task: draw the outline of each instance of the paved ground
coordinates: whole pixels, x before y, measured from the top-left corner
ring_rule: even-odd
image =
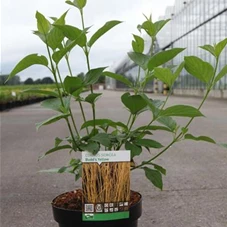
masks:
[[[68,159],[68,154],[63,151],[48,157],[38,162],[37,157],[53,145],[53,138],[57,136],[64,136],[67,132],[63,121],[54,125],[43,127],[37,134],[34,124],[53,115],[51,111],[41,109],[38,104],[15,109],[1,113],[1,227],[57,227],[57,224],[53,221],[50,203],[53,198],[60,193],[80,187],[80,182],[74,183],[72,175],[62,175],[40,174],[36,172],[41,169],[56,167],[66,164]],[[140,221],[140,227],[227,227],[227,150],[205,143],[182,142],[174,146],[156,162],[167,168],[167,175],[164,179],[164,188],[162,192],[156,189],[145,179],[142,171],[132,173],[132,188],[143,194],[143,215]],[[190,128],[194,135],[207,135],[213,137],[218,141],[227,142],[227,102],[219,100],[209,100],[202,110],[207,117],[195,121]],[[100,118],[105,117],[123,120],[127,118],[127,113],[119,102],[120,92],[109,92],[105,92],[106,98],[101,99],[98,103],[99,107],[97,114]],[[181,103],[199,105],[200,99],[173,97],[170,103]],[[163,143],[167,144],[169,139],[165,133],[158,133],[154,136]],[[140,118],[138,124],[146,124],[149,118],[148,114]],[[78,122],[81,120],[77,106],[73,106]],[[91,112],[86,108],[87,115],[91,118]],[[144,151],[143,158],[148,157],[148,153]],[[178,119],[183,123],[183,119]]]

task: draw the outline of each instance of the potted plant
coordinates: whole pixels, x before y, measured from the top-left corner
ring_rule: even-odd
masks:
[[[122,22],[114,20],[106,23],[88,39],[89,27],[85,26],[83,9],[86,5],[86,0],[65,1],[79,11],[81,17],[82,29],[66,24],[65,20],[67,12],[58,18],[52,17],[50,22],[45,16],[38,12],[36,13],[37,29],[34,33],[43,41],[47,51],[47,56],[35,54],[28,55],[19,62],[12,71],[8,79],[25,69],[33,65],[38,64],[48,68],[54,79],[57,91],[33,90],[28,91],[52,96],[53,98],[41,102],[42,107],[57,111],[56,115],[36,125],[37,129],[45,125],[52,124],[60,120],[64,120],[69,131],[69,135],[62,139],[56,138],[54,147],[45,153],[41,158],[60,150],[69,150],[71,155],[77,152],[90,154],[90,157],[96,157],[103,151],[112,151],[113,155],[125,153],[130,150],[130,161],[125,166],[121,165],[121,171],[116,171],[116,165],[108,164],[106,172],[102,173],[101,167],[90,164],[84,165],[80,158],[71,157],[68,165],[54,170],[59,173],[67,172],[73,174],[77,181],[83,174],[83,190],[80,189],[57,196],[52,203],[54,216],[60,227],[85,226],[125,226],[136,227],[141,213],[142,198],[139,193],[129,190],[129,181],[126,174],[128,170],[133,171],[139,169],[144,171],[146,177],[152,184],[160,189],[163,189],[162,175],[166,175],[166,170],[155,163],[156,159],[165,152],[174,144],[184,140],[202,141],[217,144],[213,139],[206,136],[194,136],[189,131],[189,126],[195,117],[204,117],[200,110],[213,87],[227,72],[227,65],[218,73],[219,58],[227,43],[227,38],[213,46],[207,45],[200,47],[211,54],[215,60],[216,64],[212,65],[195,56],[186,56],[179,66],[172,66],[168,64],[172,59],[184,50],[184,48],[175,48],[155,53],[156,36],[169,20],[162,20],[154,23],[151,17],[145,17],[145,21],[137,27],[140,35],[133,35],[132,47],[133,51],[128,53],[129,58],[138,66],[138,74],[134,83],[122,75],[107,71],[106,67],[90,68],[90,53],[93,46],[99,38],[115,26]],[[96,103],[102,94],[94,91],[93,87],[101,76],[110,77],[123,83],[129,87],[132,92],[125,92],[121,97],[122,104],[128,111],[128,120],[124,122],[117,122],[110,119],[100,119],[96,112]],[[83,203],[88,197],[97,199],[105,191],[106,199],[111,193],[117,191],[119,199],[123,194],[129,201],[129,217],[112,220],[86,221],[82,220]],[[179,105],[167,106],[168,100],[172,92],[173,85],[183,69],[193,76],[205,83],[207,87],[206,93],[198,108],[186,105]],[[73,76],[69,56],[74,47],[82,48],[87,64],[87,72],[84,78]],[[160,80],[170,88],[165,101],[151,99],[144,91],[146,85],[155,79]],[[171,142],[165,146],[159,141],[155,141],[151,136],[158,130],[167,131],[172,138]],[[138,164],[134,163],[134,158],[142,153],[143,149],[158,149],[157,154]],[[139,116],[147,111],[151,113],[147,124],[134,129],[134,124]],[[71,102],[78,102],[83,120],[82,124],[75,119],[71,109]],[[69,75],[63,79],[58,64],[63,61],[68,65]],[[142,38],[144,33],[148,35],[151,41],[149,53],[144,53],[144,39]],[[92,111],[92,119],[87,119],[84,109],[84,103],[88,103]],[[189,119],[185,125],[179,125],[173,117],[183,117]],[[112,180],[117,187],[102,186]],[[96,186],[101,184],[102,192],[98,191],[101,187]],[[218,144],[226,147],[226,144]]]

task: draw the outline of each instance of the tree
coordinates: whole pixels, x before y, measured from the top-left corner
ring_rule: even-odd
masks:
[[[24,83],[25,85],[29,85],[34,84],[34,82],[32,78],[29,78],[25,80]]]
[[[36,84],[42,84],[42,83],[41,79],[38,79],[33,82]]]
[[[5,75],[0,75],[0,85],[19,85],[20,83],[20,77],[16,75],[15,77],[11,78],[11,80],[7,81],[7,83],[4,82],[7,80],[7,79],[9,75],[7,74],[3,74]]]
[[[53,84],[54,82],[52,78],[48,77],[44,77],[41,81],[42,84]]]

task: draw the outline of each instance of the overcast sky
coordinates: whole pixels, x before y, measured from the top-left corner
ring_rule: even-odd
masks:
[[[120,20],[125,22],[116,27],[97,42],[92,49],[91,54],[91,67],[95,68],[102,66],[111,66],[118,63],[126,54],[130,50],[131,46],[132,33],[138,34],[136,27],[143,19],[143,13],[148,15],[152,12],[153,20],[157,20],[159,16],[164,15],[166,6],[173,5],[174,0],[88,0],[85,10],[85,21],[86,27],[93,26],[89,33],[91,34],[95,31],[107,21],[112,20]],[[45,47],[38,37],[32,34],[32,30],[36,30],[36,23],[35,14],[36,9],[47,17],[53,16],[58,17],[68,9],[71,8],[67,16],[66,22],[77,27],[81,27],[79,15],[77,10],[64,3],[64,0],[37,0],[39,1],[24,0],[16,1],[10,0],[1,1],[1,74],[9,73],[18,61],[27,55],[32,53],[36,53],[46,55]],[[86,72],[85,60],[83,54],[79,48],[76,48],[71,57],[72,65],[74,76],[81,72]],[[34,66],[20,74],[22,81],[29,77],[36,79],[51,75],[43,66]],[[67,75],[66,67],[61,63],[61,69],[63,76]]]

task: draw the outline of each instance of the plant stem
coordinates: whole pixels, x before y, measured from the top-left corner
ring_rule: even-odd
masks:
[[[136,86],[136,90],[135,94],[137,94],[140,88],[140,76],[141,72],[141,68],[139,65],[138,70],[138,74],[135,86]]]
[[[60,81],[60,83],[64,91],[65,91],[64,85],[61,78],[60,72],[58,66],[59,65],[56,65],[56,69],[58,74],[58,77]]]
[[[69,107],[70,116],[75,130],[78,137],[79,139],[80,137],[80,135],[76,126],[75,122],[71,109],[71,107]],[[57,71],[59,79],[60,78],[61,78],[60,72],[58,66],[56,66]],[[61,79],[61,84],[63,88],[64,92],[65,90]]]
[[[86,118],[82,104],[82,103],[83,102],[79,101],[78,100],[80,108],[84,122],[86,122]],[[67,66],[69,70],[70,76],[73,77],[72,71],[69,61],[68,56],[65,57],[67,64]],[[86,129],[87,134],[89,134],[89,131],[87,126]]]
[[[131,168],[131,170],[134,170],[142,167],[147,164],[148,164],[157,158],[170,148],[172,145],[179,141],[179,139],[183,134],[183,132],[182,132],[175,138],[174,138],[172,142],[160,152],[152,158],[147,161],[146,161],[139,165]],[[211,80],[211,82],[203,99],[200,105],[199,104],[198,110],[200,110],[207,98],[213,86],[213,82],[215,78],[218,66],[219,60],[219,58],[217,58],[217,59],[213,76]],[[187,129],[193,120],[194,118],[193,116],[186,125],[185,128]]]
[[[79,104],[81,111],[84,122],[86,122],[85,112],[84,111],[81,101],[79,101]],[[86,129],[87,134],[89,134],[89,131],[87,126]]]
[[[58,82],[56,72],[51,56],[50,50],[47,44],[46,46],[47,50],[51,65],[51,70],[54,77],[54,78],[58,92],[59,96],[62,106],[64,106],[64,102],[63,101],[62,96]]]
[[[154,44],[156,37],[151,37],[151,45],[149,51],[151,57],[153,54],[154,48]]]
[[[73,75],[72,70],[70,65],[68,56],[65,56],[66,62],[67,62],[67,66],[69,70],[70,76],[73,77]]]
[[[150,48],[148,52],[148,56],[149,55],[152,57],[154,50],[154,45],[156,38],[157,37],[151,37],[151,44]],[[147,71],[145,74],[146,74],[145,77],[145,78],[149,76],[149,72],[150,72],[148,68]],[[141,87],[142,91],[144,92],[146,84],[146,83],[143,84],[145,85]]]
[[[46,46],[49,58],[51,64],[52,74],[53,74],[56,85],[58,92],[61,103],[63,107],[65,107],[62,97],[62,96],[59,85],[57,79],[56,71],[52,60],[50,50],[47,44],[46,45]],[[69,122],[68,118],[65,118],[68,127],[73,141],[76,146],[76,143],[73,133],[71,126]]]
[[[129,119],[131,119],[132,115],[133,116],[130,126],[128,130],[128,132],[130,132],[134,123],[135,123],[137,116],[138,115],[135,115],[131,114]],[[126,140],[127,142],[128,137],[129,139],[129,133],[124,140],[120,143],[116,149],[117,150],[119,150],[124,143]],[[128,121],[128,125],[129,123],[131,121]]]
[[[80,135],[78,130],[76,126],[76,125],[72,112],[71,108],[69,108],[69,110],[72,121],[74,127],[77,135],[78,137],[79,139],[80,137]]]
[[[88,70],[89,72],[91,68],[90,69],[89,53],[88,47],[86,43],[84,51],[86,57],[86,61]],[[93,126],[94,131],[95,133],[96,126],[95,122],[96,116],[95,107],[95,103],[92,103],[92,112],[94,125]],[[81,17],[82,25],[83,30],[85,30],[85,26],[83,13],[83,9],[80,9],[80,13]],[[93,94],[93,88],[91,84],[90,87],[91,94]]]
[[[160,110],[158,113],[158,115],[153,118],[150,122],[143,130],[139,135],[139,136],[146,131],[151,124],[158,119],[159,116],[161,112],[164,108],[171,94],[172,89],[171,88],[170,92],[169,92],[167,97]]]
[[[136,115],[133,115],[132,121],[130,127],[129,126],[129,131],[131,131],[132,127],[135,122],[136,118]]]
[[[141,69],[139,66],[138,72],[138,76],[136,82],[134,92],[135,90],[135,95],[137,94],[140,89],[140,83],[139,85],[141,70]],[[128,131],[130,131],[132,127],[135,122],[136,118],[136,115],[134,115],[134,117],[131,113],[130,115],[127,123],[127,127],[129,124],[132,116],[133,116],[133,118],[130,126]],[[152,41],[151,46],[149,52],[151,56],[153,53],[153,49],[155,38],[152,37]],[[151,122],[149,123],[147,127],[149,127],[156,119],[157,118],[153,118]],[[118,151],[121,147],[123,143],[123,141],[117,148]],[[165,105],[169,97],[169,94],[167,98],[167,99],[162,108],[164,108]],[[142,134],[146,129],[145,129],[140,133]],[[149,69],[147,72],[147,76],[149,73]],[[129,139],[128,138],[128,136],[127,136],[125,140]]]
[[[132,114],[130,114],[127,124],[127,128],[128,127],[132,116]]]

